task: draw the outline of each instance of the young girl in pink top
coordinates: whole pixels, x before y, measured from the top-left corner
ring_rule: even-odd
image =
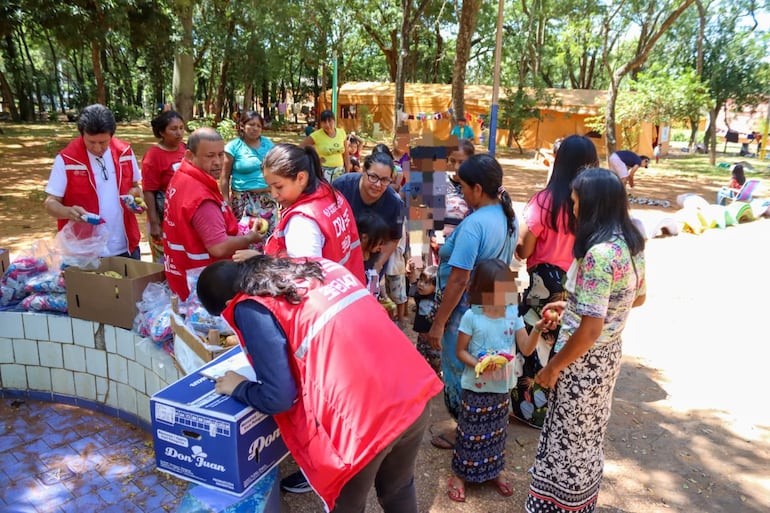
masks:
[[[529,329],[541,318],[543,306],[550,302],[564,299],[565,295],[563,285],[564,277],[573,260],[573,252],[575,225],[570,185],[573,179],[585,168],[598,166],[599,162],[595,146],[588,137],[573,135],[563,140],[555,156],[553,171],[545,189],[535,194],[525,206],[516,253],[518,259],[525,260],[530,279],[529,287],[524,291],[519,311]],[[535,352],[524,359],[523,374],[511,393],[513,415],[534,427],[540,428],[547,409],[546,394],[533,381],[534,376],[547,362],[548,350]],[[552,346],[559,331],[554,331],[541,336],[546,344]]]

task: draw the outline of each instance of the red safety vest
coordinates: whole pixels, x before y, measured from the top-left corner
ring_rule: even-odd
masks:
[[[325,243],[322,249],[322,257],[343,265],[363,283],[367,283],[364,272],[363,255],[355,222],[351,207],[342,194],[326,185],[322,184],[312,193],[302,196],[291,206],[281,211],[281,216],[275,231],[265,244],[265,254],[278,255],[286,252],[285,229],[291,217],[298,215],[304,216],[316,222],[325,239]],[[336,200],[331,197],[333,193]]]
[[[188,270],[204,267],[218,260],[209,254],[201,238],[192,225],[193,216],[203,201],[210,200],[220,205],[226,228],[227,235],[232,236],[237,234],[238,224],[233,212],[224,200],[216,180],[184,159],[169,183],[166,194],[165,216],[163,226],[164,259],[166,279],[170,288],[182,301],[186,300],[190,292],[188,287],[186,274]]]
[[[234,323],[235,307],[241,301],[254,300],[268,308],[286,334],[292,371],[299,391],[297,400],[290,409],[274,416],[286,445],[314,489],[331,511],[343,486],[376,456],[417,420],[431,398],[442,390],[442,383],[410,341],[390,319],[378,302],[346,269],[331,261],[319,259],[324,269],[324,284],[313,280],[305,285],[308,293],[300,304],[294,305],[281,298],[238,294],[221,315],[235,330],[243,346],[241,331]],[[248,355],[249,359],[271,357],[267,355]]]
[[[88,212],[96,213],[100,212],[93,171],[85,144],[81,136],[69,143],[60,154],[64,162],[67,179],[67,186],[61,203],[66,206],[80,205]],[[112,136],[109,147],[116,173],[119,195],[127,194],[134,183],[133,168],[132,164],[133,154],[131,147],[126,143]],[[137,219],[135,214],[123,205],[123,219],[129,254],[138,247],[141,236]],[[71,220],[65,219],[57,219],[58,230],[62,229]]]

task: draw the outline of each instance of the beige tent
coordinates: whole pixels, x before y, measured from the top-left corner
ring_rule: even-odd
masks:
[[[520,144],[526,148],[549,148],[556,139],[573,134],[587,135],[590,131],[586,126],[586,118],[600,114],[607,91],[591,90],[545,89],[546,100],[541,103],[541,120],[532,120],[527,124]],[[362,124],[361,113],[364,106],[372,117],[375,127],[386,134],[392,133],[395,119],[395,84],[378,82],[351,82],[343,84],[338,93],[339,116],[338,123],[347,131],[360,131]],[[405,84],[405,94],[403,114],[411,133],[417,136],[431,132],[437,139],[447,139],[452,126],[450,84],[411,84]],[[465,91],[465,111],[478,143],[482,125],[480,116],[489,114],[493,87],[482,85],[467,85]],[[634,150],[641,154],[651,155],[655,127],[643,121],[639,142]],[[508,135],[506,130],[497,130],[497,144],[506,144]],[[604,137],[596,137],[595,142],[600,152],[604,150]],[[331,91],[326,92],[327,105],[331,105]]]

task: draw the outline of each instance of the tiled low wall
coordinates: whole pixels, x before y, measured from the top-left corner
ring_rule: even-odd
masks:
[[[52,314],[17,312],[0,312],[0,396],[25,398],[70,404],[116,416],[150,432],[150,397],[156,392],[179,379],[181,375],[170,356],[155,345],[127,330],[104,324]]]

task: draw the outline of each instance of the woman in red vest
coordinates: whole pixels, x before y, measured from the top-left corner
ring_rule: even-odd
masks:
[[[280,219],[273,233],[265,244],[265,253],[273,255],[285,254],[291,257],[322,257],[341,264],[365,284],[363,255],[355,220],[350,205],[343,195],[333,188],[324,177],[320,159],[314,147],[301,147],[286,143],[277,145],[267,153],[263,163],[264,176],[273,197],[281,207]],[[234,260],[242,261],[257,253],[253,251],[245,250],[236,253]]]
[[[274,417],[286,445],[318,495],[332,512],[364,511],[368,494],[373,484],[384,513],[418,513],[414,481],[415,460],[429,416],[428,402],[443,389],[439,378],[369,292],[346,268],[326,259],[292,259],[258,255],[239,264],[226,260],[209,265],[201,274],[196,288],[202,305],[213,315],[221,314],[234,329],[256,373],[256,383],[232,371],[217,380],[216,389]],[[366,332],[366,344],[361,338]]]

